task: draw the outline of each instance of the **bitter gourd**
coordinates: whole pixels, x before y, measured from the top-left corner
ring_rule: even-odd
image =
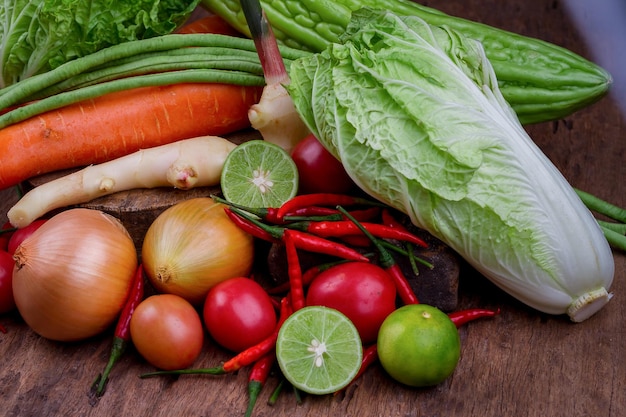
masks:
[[[315,52],[325,49],[329,43],[338,42],[350,19],[352,11],[365,7],[383,9],[401,15],[415,15],[432,25],[447,26],[481,42],[497,76],[500,89],[522,123],[529,124],[559,119],[595,102],[606,94],[612,81],[611,75],[601,67],[573,52],[549,42],[521,35],[469,20],[449,15],[435,9],[423,6],[408,0],[260,0],[279,42],[292,47]],[[204,7],[223,18],[244,34],[249,34],[239,0],[201,0]]]

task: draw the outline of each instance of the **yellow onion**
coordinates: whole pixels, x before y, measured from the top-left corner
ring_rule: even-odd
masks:
[[[96,335],[112,324],[124,305],[137,265],[137,254],[132,240],[127,231],[117,219],[100,211],[81,208],[76,208],[59,213],[46,222],[17,248],[14,255],[13,290],[17,308],[26,323],[37,333],[46,338],[59,341],[77,341]]]
[[[161,213],[150,226],[144,238],[142,249],[142,260],[144,269],[150,281],[157,291],[179,295],[195,305],[200,305],[204,300],[209,290],[216,284],[230,278],[249,275],[252,267],[254,255],[253,238],[233,223],[224,212],[225,206],[208,198],[192,198],[178,203]]]

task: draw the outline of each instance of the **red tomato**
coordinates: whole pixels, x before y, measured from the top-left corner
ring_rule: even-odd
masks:
[[[9,239],[7,251],[12,255],[15,251],[24,240],[31,235],[48,220],[42,219],[34,221],[27,226],[16,230]]]
[[[187,368],[193,364],[201,352],[204,340],[204,330],[199,314],[191,304],[180,296],[169,294],[160,294],[148,297],[138,305],[132,315],[130,323],[130,333],[133,344],[144,359],[157,368],[165,370],[171,370]]]
[[[8,243],[13,233],[14,232],[5,232],[0,234],[0,250],[3,250],[8,251]],[[7,221],[2,227],[2,230],[8,229],[12,229],[13,227],[10,222]]]
[[[256,282],[250,278],[238,277],[226,280],[216,285],[208,292],[203,311],[204,323],[210,335],[218,344],[232,351],[239,352],[262,341],[273,332],[277,323],[277,316],[271,300],[266,291]]]
[[[299,193],[303,194],[308,193],[326,192],[327,193],[347,193],[354,187],[354,183],[345,170],[342,164],[331,153],[326,150],[316,137],[312,135],[309,135],[298,143],[292,152],[292,157],[298,169],[299,175]]]
[[[391,277],[380,267],[374,264],[362,262],[349,262],[334,266],[320,273],[313,281],[307,290],[306,305],[318,305],[333,308],[343,313],[351,320],[358,330],[364,345],[375,341],[381,324],[388,315],[396,309],[396,289]]]
[[[0,314],[6,313],[15,309],[16,307],[12,287],[12,275],[15,262],[14,261],[11,254],[3,250],[0,250]]]

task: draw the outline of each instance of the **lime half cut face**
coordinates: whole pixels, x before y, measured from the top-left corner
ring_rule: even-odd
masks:
[[[301,309],[292,314],[284,323],[279,331],[276,347],[277,360],[281,370],[287,380],[295,387],[307,393],[321,395],[336,392],[349,384],[359,371],[362,359],[362,344],[356,327],[345,315],[334,309],[320,306],[309,306]]]
[[[231,151],[225,161],[221,175],[221,188],[225,199],[233,203],[252,208],[280,207],[283,203],[295,196],[298,190],[298,172],[297,167],[288,153],[277,145],[261,140],[252,140],[239,145]]]

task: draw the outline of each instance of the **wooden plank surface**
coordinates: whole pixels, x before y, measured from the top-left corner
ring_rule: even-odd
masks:
[[[428,389],[410,389],[394,383],[379,366],[372,367],[356,384],[337,396],[307,397],[298,405],[290,393],[284,393],[272,408],[264,404],[277,379],[271,378],[257,405],[256,416],[499,416],[623,416],[626,411],[626,333],[624,325],[626,318],[626,255],[614,251],[616,268],[613,300],[597,315],[580,324],[570,323],[566,318],[544,315],[522,305],[467,268],[462,272],[459,307],[501,307],[502,315],[495,319],[473,323],[461,329],[462,357],[455,374],[441,385]],[[0,322],[9,332],[0,336],[0,416],[235,416],[243,414],[246,404],[246,373],[217,377],[185,377],[178,379],[139,379],[138,374],[152,370],[131,348],[112,373],[108,391],[98,403],[91,404],[87,394],[89,385],[105,364],[110,346],[110,335],[75,344],[62,344],[42,339],[29,330],[16,314],[0,316]],[[614,92],[594,105],[556,123],[546,123],[528,127],[530,134],[573,185],[626,207],[626,124],[617,102],[624,102],[626,81],[623,63],[626,47],[610,18],[626,19],[623,11],[601,19],[587,39],[578,31],[566,9],[566,4],[584,6],[589,1],[519,0],[449,0],[425,2],[449,13],[473,19],[556,43],[590,58],[599,59],[615,76]],[[196,365],[211,366],[228,357],[228,353],[208,345]],[[0,192],[0,220],[5,222],[6,212],[16,198],[12,189]],[[587,12],[589,22],[599,15],[607,1],[598,3]]]

